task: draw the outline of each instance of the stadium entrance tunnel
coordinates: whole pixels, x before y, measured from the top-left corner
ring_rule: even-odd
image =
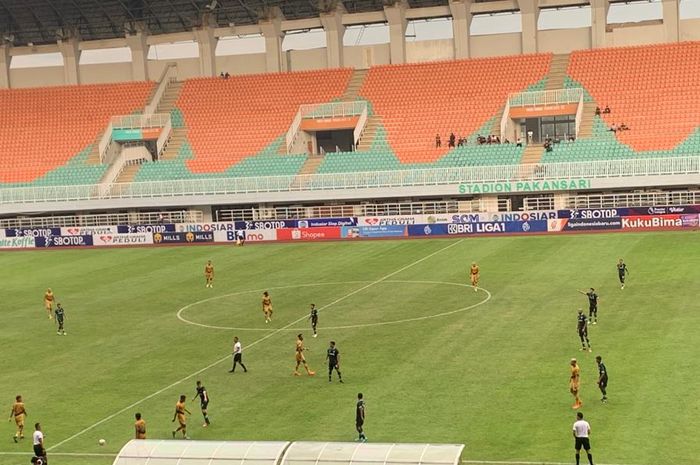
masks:
[[[143,465],[147,464],[170,465],[208,465],[214,463],[222,465],[418,465],[458,465],[464,446],[460,444],[345,443],[341,442],[206,441],[172,440],[131,440],[124,446],[115,460],[113,465]]]

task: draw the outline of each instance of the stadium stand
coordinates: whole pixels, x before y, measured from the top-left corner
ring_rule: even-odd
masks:
[[[143,107],[153,87],[153,82],[131,82],[126,83],[103,85],[68,86],[45,88],[0,90],[0,106],[2,113],[0,120],[0,173],[0,183],[7,183],[14,186],[32,183],[38,185],[93,184],[98,182],[105,169],[95,157],[96,139],[107,125],[111,116],[130,114]]]
[[[599,49],[572,53],[567,75],[586,89],[594,101],[602,107],[609,106],[612,113],[601,115],[606,127],[625,123],[631,130],[616,132],[617,139],[636,152],[672,150],[692,134],[700,121],[700,95],[697,91],[700,85],[700,42]],[[644,156],[654,156],[645,152]],[[609,154],[603,153],[602,159]]]
[[[287,131],[301,104],[328,102],[342,97],[353,71],[348,68],[320,71],[237,76],[225,80],[220,78],[196,79],[186,81],[177,104],[183,114],[194,156],[185,164],[193,174],[222,172],[246,158],[256,154],[270,156],[277,148],[269,146]],[[250,175],[264,174],[267,163],[254,163],[260,170],[253,169]]]

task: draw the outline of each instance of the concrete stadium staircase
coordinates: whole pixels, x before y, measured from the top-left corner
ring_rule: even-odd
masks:
[[[584,106],[581,120],[579,128],[578,138],[585,138],[592,137],[592,132],[594,121],[596,102],[584,102]]]
[[[128,183],[133,182],[137,173],[141,166],[138,164],[128,164],[122,171],[115,181],[115,183]]]
[[[182,146],[187,140],[186,128],[173,128],[169,139],[160,157],[163,160],[168,160],[176,158]],[[167,88],[157,108],[157,113],[170,113],[175,107],[176,102],[179,98],[183,83],[181,82],[171,82]]]
[[[347,87],[344,93],[340,98],[340,100],[345,102],[358,100],[359,96],[359,92],[363,85],[368,72],[368,70],[359,70],[355,69],[352,74]]]
[[[559,54],[553,56],[551,63],[549,72],[546,79],[545,90],[558,90],[563,88],[565,79],[566,78],[570,55],[568,54]]]
[[[521,164],[535,164],[539,162],[544,152],[544,147],[540,144],[531,144],[525,147],[521,161]]]
[[[378,128],[381,126],[381,120],[377,115],[372,115],[368,117],[368,119],[363,134],[361,135],[359,143],[357,149],[359,151],[369,151],[371,148],[374,142]]]

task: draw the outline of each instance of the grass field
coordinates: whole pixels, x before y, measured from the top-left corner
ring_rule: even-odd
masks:
[[[568,385],[570,357],[580,358],[584,412],[591,424],[594,459],[601,464],[688,465],[699,462],[700,444],[694,434],[700,427],[698,332],[700,325],[700,235],[694,232],[441,240],[345,242],[305,244],[22,252],[1,254],[2,342],[0,392],[7,416],[15,394],[24,394],[28,412],[28,437],[36,420],[43,424],[51,465],[107,465],[114,459],[107,456],[58,456],[54,453],[115,454],[132,436],[133,413],[140,411],[147,421],[149,438],[170,438],[174,405],[180,393],[187,394],[191,412],[188,434],[194,439],[257,439],[353,441],[355,396],[361,390],[367,399],[366,431],[370,442],[456,442],[466,444],[464,460],[574,462],[570,429],[574,419]],[[590,328],[594,353],[580,353],[575,324],[576,309],[588,307],[586,298],[575,291],[593,286],[599,291],[599,324]],[[32,440],[13,444],[14,423],[5,423],[0,438],[0,465],[28,464]],[[67,311],[67,337],[57,336],[42,307],[43,290],[50,285]],[[305,333],[310,366],[318,372],[315,378],[293,376],[295,333]],[[328,383],[324,361],[328,340],[337,340],[345,384]],[[197,378],[209,389],[212,426],[204,430],[197,403],[190,401]],[[610,373],[609,404],[600,404],[594,355],[602,354]],[[241,337],[249,373],[228,374],[233,335]],[[275,321],[265,326],[260,309],[260,292],[269,288],[275,306]],[[480,263],[482,291],[476,293],[464,285],[469,262]],[[312,301],[320,307],[320,336],[314,340],[305,317]],[[615,267],[617,257],[624,257],[631,272],[626,290],[620,290]],[[202,269],[209,258],[216,267],[215,289],[204,289]]]

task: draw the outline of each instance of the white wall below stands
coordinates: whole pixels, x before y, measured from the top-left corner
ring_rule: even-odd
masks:
[[[327,68],[327,56],[325,48],[316,48],[318,49],[298,50],[291,50],[287,52],[289,69],[291,71],[295,71],[318,70]]]
[[[80,65],[81,84],[92,84],[113,83],[131,81],[133,80],[131,63],[125,63],[97,64],[84,65]]]
[[[379,45],[357,46],[350,46],[344,47],[344,66],[359,69],[366,69],[372,66],[390,64],[390,49],[389,44],[377,44]]]
[[[649,25],[643,25],[624,27],[615,27],[611,32],[606,32],[606,41],[609,47],[613,47],[637,45],[650,45],[665,42],[665,37],[666,33],[663,24],[651,24]]]
[[[700,40],[700,19],[686,19],[684,20],[680,20],[681,27],[680,30],[680,41],[696,41]]]
[[[470,50],[472,58],[514,55],[518,55],[522,53],[521,33],[508,33],[506,34],[482,35],[470,37]]]
[[[550,52],[556,54],[563,54],[578,50],[589,49],[591,46],[591,37],[590,28],[580,28],[576,29],[560,29],[544,30],[538,31],[538,48],[540,52]]]
[[[61,66],[51,66],[53,67],[31,68],[24,68],[10,69],[10,81],[13,88],[29,88],[47,86],[60,86],[65,84],[64,68]]]
[[[442,60],[453,60],[454,56],[453,39],[443,39],[439,40],[406,42],[406,52],[407,62],[412,63],[424,62]]]
[[[229,55],[216,57],[217,69],[218,72],[227,72],[234,75],[257,74],[266,73],[266,57],[264,53],[259,53],[257,54]]]

